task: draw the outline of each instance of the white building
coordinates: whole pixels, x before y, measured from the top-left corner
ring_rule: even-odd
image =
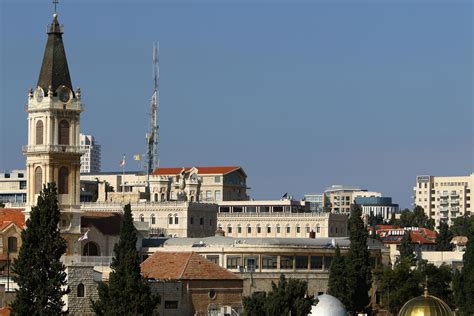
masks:
[[[417,176],[416,180],[416,184],[414,188],[414,204],[423,208],[427,216],[435,220],[436,228],[442,220],[450,225],[453,224],[453,220],[458,216],[471,215],[473,210],[471,200],[473,196],[472,190],[474,189],[474,172],[467,176],[435,176],[425,175]]]
[[[355,201],[356,197],[380,197],[383,195],[378,192],[367,191],[366,189],[362,189],[358,187],[347,186],[339,185],[332,185],[325,190],[323,198],[324,200],[324,209],[336,213],[350,213],[351,206]]]
[[[100,172],[101,166],[101,144],[100,146],[92,135],[87,135],[80,133],[80,142],[81,150],[85,153],[81,157],[81,164],[80,173],[91,173]]]
[[[6,172],[0,172],[0,202],[5,203],[25,203],[26,199],[27,185],[26,170],[13,170]]]

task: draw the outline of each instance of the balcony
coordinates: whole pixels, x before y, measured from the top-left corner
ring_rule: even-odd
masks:
[[[27,145],[22,147],[22,151],[24,154],[35,153],[64,153],[83,154],[85,151],[80,147],[82,146],[59,145]]]
[[[440,200],[439,203],[441,205],[448,205],[449,204],[448,200]]]
[[[451,205],[459,205],[459,200],[457,199],[455,200],[451,200]]]

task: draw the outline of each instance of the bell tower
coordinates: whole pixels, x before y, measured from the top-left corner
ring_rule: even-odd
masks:
[[[61,212],[60,227],[63,237],[68,241],[68,254],[75,254],[76,241],[80,233],[80,161],[81,153],[79,141],[80,125],[80,114],[83,110],[81,99],[80,89],[73,90],[65,51],[62,36],[64,27],[58,23],[58,14],[54,13],[52,22],[48,27],[48,36],[37,86],[34,91],[30,89],[28,97],[27,109],[28,115],[28,145],[23,147],[23,152],[26,157],[28,183],[25,213],[27,219],[32,207],[36,204],[38,196],[45,184],[52,182],[57,184],[59,205]]]

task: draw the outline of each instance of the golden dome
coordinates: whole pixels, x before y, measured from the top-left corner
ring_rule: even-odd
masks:
[[[429,295],[425,292],[425,294],[414,298],[405,303],[399,312],[398,316],[453,316],[454,314],[446,303],[440,299],[436,297]]]

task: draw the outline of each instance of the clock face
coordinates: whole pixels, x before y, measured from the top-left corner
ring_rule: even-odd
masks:
[[[42,88],[41,87],[37,87],[34,93],[35,98],[38,103],[39,103],[43,100],[44,96],[44,92]]]
[[[69,102],[69,101],[71,97],[71,93],[70,89],[65,86],[61,86],[57,89],[57,93],[60,101],[65,103]]]

